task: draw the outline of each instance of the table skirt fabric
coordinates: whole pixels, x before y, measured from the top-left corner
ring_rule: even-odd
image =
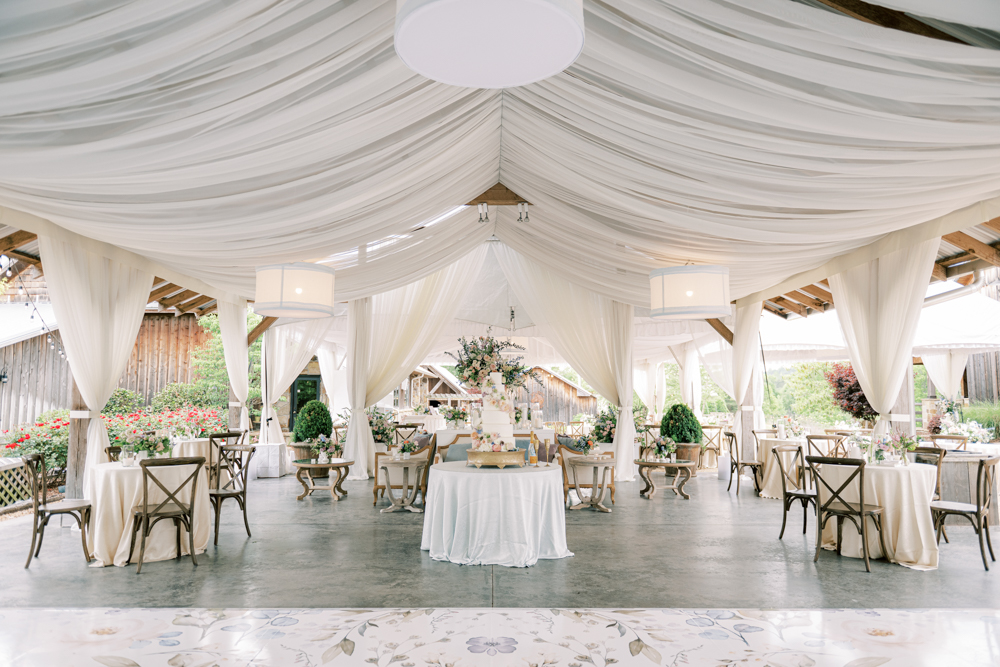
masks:
[[[804,455],[807,455],[805,439],[793,439],[761,438],[758,456],[762,464],[762,482],[760,496],[765,498],[782,499],[782,491],[781,472],[772,452],[775,447],[786,445],[797,445],[802,447]],[[797,466],[794,466],[795,459],[794,454],[788,453],[782,455],[783,463],[791,476],[795,479]]]
[[[901,565],[919,570],[936,570],[938,563],[938,550],[930,507],[936,483],[936,468],[930,465],[912,464],[900,467],[869,465],[865,467],[865,503],[883,506],[882,520],[883,532],[889,559]],[[842,555],[855,558],[863,558],[860,534],[849,520],[844,520]],[[867,531],[870,558],[875,559],[883,556],[873,519],[868,519]],[[850,470],[827,467],[822,475],[835,490],[850,475]],[[836,549],[836,518],[831,518],[822,534],[824,549]],[[859,494],[846,492],[842,494],[848,501],[856,502]],[[821,503],[830,495],[820,484]]]
[[[421,547],[434,559],[467,565],[499,565],[513,567],[529,567],[541,559],[558,559],[573,556],[567,547],[561,466],[494,469],[469,467],[463,461],[433,465],[430,473]]]
[[[133,511],[142,501],[142,470],[138,465],[126,468],[117,462],[96,465],[90,469],[91,485],[92,517],[88,536],[90,547],[95,559],[94,566],[123,566],[128,562],[133,526]],[[204,467],[198,476],[194,515],[194,541],[196,553],[203,553],[209,541],[212,522],[207,477]],[[144,560],[150,562],[176,558],[176,530],[172,520],[167,519],[159,521],[147,539]],[[167,488],[173,489],[191,473],[191,465],[157,472],[158,477]],[[150,502],[158,502],[167,496],[150,480],[149,488]],[[189,556],[189,542],[187,531],[181,529],[181,553]],[[141,536],[137,535],[133,563],[138,561]],[[187,503],[190,499],[190,483],[179,497]]]
[[[173,448],[173,456],[177,458],[190,457],[204,457],[207,465],[209,461],[210,447],[210,438],[196,438],[198,439],[182,440]]]

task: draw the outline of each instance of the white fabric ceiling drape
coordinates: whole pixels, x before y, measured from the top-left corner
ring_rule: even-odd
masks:
[[[75,244],[50,236],[38,236],[40,253],[45,262],[45,278],[60,331],[60,335],[75,382],[92,415],[88,429],[86,463],[82,473],[84,498],[90,495],[89,467],[108,460],[105,448],[110,444],[105,425],[99,414],[118,385],[135,344],[153,282],[153,275],[91,253]]]
[[[266,331],[262,350],[263,410],[259,443],[285,444],[275,405],[310,361],[323,342],[334,318],[328,317],[273,326]]]
[[[732,370],[734,397],[737,407],[734,423],[734,431],[739,436],[745,414],[750,411],[743,409],[743,404],[760,357],[760,345],[759,330],[763,304],[759,301],[743,306],[735,307],[732,351],[733,365]],[[762,397],[754,392],[754,404],[760,404]],[[741,447],[747,445],[741,441]]]
[[[339,413],[349,406],[347,386],[346,351],[330,344],[325,344],[316,352],[321,372],[321,379],[327,395],[328,404],[335,423]]]
[[[899,393],[911,364],[911,353],[924,297],[940,239],[932,240],[894,252],[855,268],[830,277],[829,282],[854,371],[869,403],[880,416],[875,434],[885,434],[888,430],[889,413]]]
[[[347,354],[349,399],[352,412],[345,447],[345,457],[355,461],[348,479],[366,479],[374,470],[375,445],[364,409],[374,404],[402,382],[425,357],[438,339],[440,333],[452,319],[469,285],[473,282],[485,256],[486,246],[480,246],[461,260],[437,272],[401,288],[349,303],[349,341]]]
[[[949,0],[945,2],[938,0],[879,0],[874,4],[895,9],[922,17],[926,17],[963,25],[978,27],[1000,32],[1000,4],[992,0]]]
[[[632,416],[633,398],[633,376],[632,347],[634,336],[634,307],[614,300],[573,283],[552,271],[501,244],[494,244],[494,250],[506,277],[531,318],[542,330],[561,356],[600,394],[620,409],[614,440],[616,456],[616,480],[633,480],[635,475],[634,454],[635,425]]]
[[[926,354],[921,357],[927,373],[937,390],[939,396],[953,400],[961,396],[962,380],[968,361],[969,353],[958,350],[940,353]]]
[[[168,3],[75,3],[73,11],[37,12],[34,2],[5,3],[0,63],[0,205],[37,214],[82,234],[123,247],[245,298],[253,297],[255,265],[328,256],[338,271],[337,294],[347,300],[386,291],[438,270],[468,253],[492,233],[521,253],[606,296],[642,307],[648,303],[648,269],[690,261],[730,266],[735,299],[900,229],[1000,194],[1000,81],[1000,53],[889,30],[784,0],[628,0],[586,4],[587,44],[578,61],[565,72],[535,84],[502,91],[464,89],[431,82],[408,70],[392,50],[395,2],[374,0],[347,3],[180,0]],[[474,207],[430,224],[502,179],[505,185],[532,202],[531,224],[517,224],[511,211],[490,212],[492,225],[479,225]]]
[[[226,368],[231,388],[240,405],[239,420],[239,430],[249,431],[250,425],[247,401],[249,394],[249,352],[247,338],[247,306],[244,299],[237,303],[219,300],[217,309]]]

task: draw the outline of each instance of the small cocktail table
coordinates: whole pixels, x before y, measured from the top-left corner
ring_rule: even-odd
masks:
[[[301,500],[310,495],[316,490],[329,490],[333,498],[338,501],[347,495],[347,491],[342,488],[342,481],[346,478],[349,468],[355,462],[342,459],[332,459],[326,463],[312,463],[310,459],[293,460],[293,464],[297,469],[296,478],[302,485],[304,489],[303,494],[297,496],[297,500]],[[328,486],[317,486],[313,477],[312,471],[328,470],[330,471],[330,480]],[[302,476],[308,477],[308,482]]]
[[[691,498],[684,490],[684,486],[691,477],[696,462],[684,460],[674,462],[666,461],[647,461],[636,458],[635,463],[638,467],[638,471],[646,486],[640,491],[640,495],[650,499],[654,496],[657,490],[650,474],[655,469],[676,469],[676,474],[673,484],[665,487],[674,491],[674,493],[681,496],[685,499]]]
[[[570,507],[571,510],[589,508],[603,512],[609,513],[613,511],[602,504],[608,488],[609,476],[614,476],[615,458],[608,456],[574,456],[566,459],[570,466],[574,485],[580,502]],[[581,467],[593,467],[593,480],[589,495],[584,496],[578,479],[577,470]],[[602,472],[599,485],[599,474]]]
[[[420,486],[420,472],[428,463],[427,459],[394,460],[383,457],[378,465],[386,474],[386,490],[391,503],[390,507],[381,509],[380,513],[388,513],[403,509],[417,513],[422,513],[423,509],[411,505],[415,499]],[[399,498],[394,495],[389,471],[389,467],[402,469],[402,485],[401,494]],[[409,473],[410,469],[414,469],[412,491],[409,484]]]

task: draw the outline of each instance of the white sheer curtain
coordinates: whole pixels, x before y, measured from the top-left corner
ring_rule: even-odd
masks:
[[[962,378],[967,365],[969,353],[961,350],[954,350],[932,354],[923,354],[921,358],[928,375],[936,388],[939,396],[950,399],[955,399],[960,395]]]
[[[655,363],[643,360],[635,363],[633,374],[633,386],[635,392],[646,406],[649,413],[649,419],[657,424],[663,411],[664,389],[660,385],[665,385],[664,368],[662,363]]]
[[[713,382],[728,395],[735,400],[735,394],[733,378],[733,347],[715,331],[701,333],[695,340],[700,360]]]
[[[346,351],[335,344],[325,344],[316,352],[320,368],[322,381],[327,395],[328,405],[335,422],[338,412],[349,406],[347,386]]]
[[[366,479],[374,467],[375,446],[369,423],[363,410],[374,404],[402,382],[433,348],[440,334],[453,318],[469,286],[473,283],[485,257],[486,247],[481,246],[460,260],[433,274],[400,288],[351,302],[349,306],[349,341],[347,354],[349,399],[352,412],[345,447],[345,457],[355,461],[348,479]]]
[[[86,464],[82,473],[84,498],[90,495],[89,467],[108,460],[105,449],[110,444],[105,425],[99,414],[117,386],[134,346],[153,282],[153,275],[87,251],[76,244],[45,235],[38,237],[40,253],[45,263],[45,276],[61,337],[74,380],[91,413],[87,436]]]
[[[743,410],[743,403],[754,374],[754,369],[760,358],[760,346],[759,329],[763,302],[757,301],[744,306],[735,308],[734,320],[733,363],[732,371],[734,396],[737,405],[733,431],[739,436],[742,428],[741,424],[747,411]],[[755,403],[760,402],[761,397],[755,395]]]
[[[897,398],[911,363],[912,348],[930,275],[940,239],[933,239],[892,253],[828,278],[854,371],[869,403],[880,414],[875,434],[885,434],[889,427],[890,411]]]
[[[262,355],[263,412],[259,442],[263,444],[285,444],[275,405],[316,353],[333,323],[333,317],[307,320],[272,327],[265,334]]]
[[[250,426],[247,402],[249,394],[249,353],[247,339],[247,308],[245,299],[237,303],[219,300],[218,305],[218,316],[224,352],[225,363],[230,385],[240,405],[239,426],[240,430],[249,431]]]
[[[679,378],[681,393],[681,400],[692,409],[698,418],[702,417],[701,407],[702,389],[699,356],[699,346],[692,341],[679,346],[670,347],[679,366]]]
[[[634,307],[614,300],[573,283],[504,245],[496,244],[494,250],[506,277],[531,318],[542,330],[560,355],[600,394],[620,409],[614,440],[617,463],[616,480],[628,481],[635,478],[634,456],[635,425],[632,414],[633,398],[633,377],[632,346],[634,338]]]

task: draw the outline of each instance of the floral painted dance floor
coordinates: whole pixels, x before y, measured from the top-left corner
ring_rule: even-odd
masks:
[[[933,666],[994,666],[1000,664],[1000,610],[856,610],[787,611],[735,610],[437,609],[366,610],[362,609],[217,610],[167,609],[10,609],[0,612],[0,664],[12,666],[103,665],[110,667],[156,667],[377,665],[397,667],[507,665],[580,667],[613,665],[822,667]]]

